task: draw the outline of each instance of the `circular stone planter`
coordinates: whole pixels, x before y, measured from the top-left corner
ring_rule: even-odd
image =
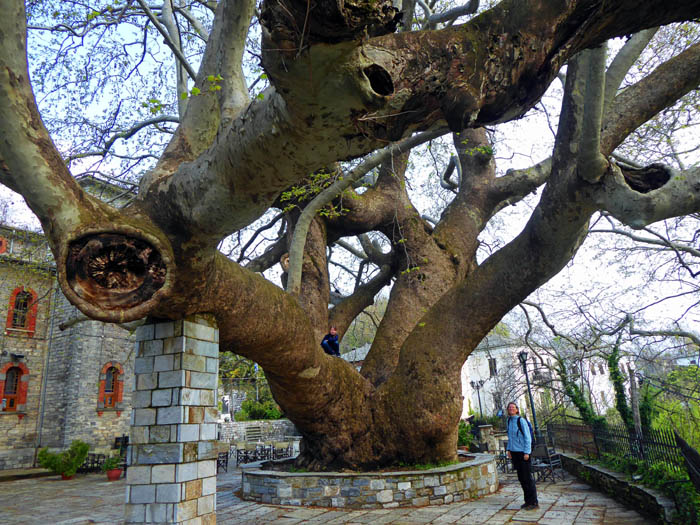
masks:
[[[344,473],[338,472],[306,473],[265,470],[264,466],[280,462],[253,463],[241,466],[242,476],[242,499],[271,504],[305,506],[338,507],[354,509],[395,508],[393,507],[436,505],[479,498],[498,490],[498,476],[494,456],[487,454],[470,454],[471,460],[448,466],[428,470],[412,471]]]

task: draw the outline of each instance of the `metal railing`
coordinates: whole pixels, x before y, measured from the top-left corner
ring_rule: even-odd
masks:
[[[651,463],[664,463],[674,470],[681,472],[685,471],[685,463],[671,430],[661,429],[645,429],[642,434],[631,432],[625,427],[613,425],[609,425],[605,428],[592,428],[586,425],[563,423],[550,423],[548,427],[549,431],[554,433],[556,441],[559,447],[587,456],[600,458],[605,453],[623,457],[633,458]]]

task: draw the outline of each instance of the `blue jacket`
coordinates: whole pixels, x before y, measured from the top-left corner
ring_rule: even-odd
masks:
[[[321,343],[321,345],[327,354],[336,356],[340,356],[339,350],[339,346],[338,335],[331,335],[330,333],[326,335]]]
[[[527,422],[522,420],[522,432],[518,422],[519,416],[509,416],[507,422],[507,433],[508,439],[507,450],[522,452],[526,454],[531,454],[532,448],[532,442]]]

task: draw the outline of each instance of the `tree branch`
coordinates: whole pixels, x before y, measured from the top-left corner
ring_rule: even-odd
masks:
[[[479,0],[471,0],[466,4],[449,10],[442,13],[429,14],[427,21],[430,26],[434,27],[438,24],[454,20],[460,17],[476,13],[479,6]]]
[[[584,111],[586,117],[583,122],[580,144],[580,151],[577,165],[578,175],[588,182],[595,183],[599,181],[605,173],[608,165],[607,161],[600,151],[601,122],[602,124],[605,91],[605,66],[607,46],[602,44],[600,47],[582,52],[582,60],[587,63],[589,70],[585,88]]]
[[[115,133],[106,141],[104,147],[100,150],[90,151],[68,156],[65,161],[69,163],[75,160],[92,156],[103,156],[108,153],[116,141],[120,139],[127,140],[144,128],[153,125],[165,122],[179,123],[179,118],[174,116],[160,116],[138,122],[128,129],[126,130]]]
[[[444,134],[445,130],[439,130],[421,133],[398,142],[378,152],[373,154],[358,166],[345,175],[342,180],[337,181],[317,195],[305,208],[298,220],[295,227],[292,241],[290,245],[290,263],[287,292],[297,296],[300,289],[303,252],[309,226],[319,210],[332,201],[355,181],[393,156],[405,152],[418,145]]]
[[[629,70],[658,30],[658,27],[645,30],[635,34],[629,39],[616,55],[606,72],[605,79],[605,96],[604,115],[608,112],[617,94],[618,90]]]
[[[167,28],[162,25],[158,20],[144,0],[136,0],[142,8],[151,22],[161,34],[163,36],[165,44],[171,49],[177,60],[185,69],[192,80],[196,80],[196,74],[184,55],[183,55],[178,43],[173,40]],[[168,0],[164,0],[166,3]]]

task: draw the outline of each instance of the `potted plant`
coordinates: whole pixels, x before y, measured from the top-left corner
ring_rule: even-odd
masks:
[[[118,480],[121,476],[122,470],[120,466],[122,462],[122,458],[118,455],[107,457],[101,467],[104,473],[105,471],[109,481],[114,481]]]
[[[38,461],[41,466],[61,475],[62,479],[71,479],[85,460],[87,456],[89,448],[88,444],[78,440],[74,440],[68,450],[57,453],[49,452],[47,447],[40,449],[38,456]]]

